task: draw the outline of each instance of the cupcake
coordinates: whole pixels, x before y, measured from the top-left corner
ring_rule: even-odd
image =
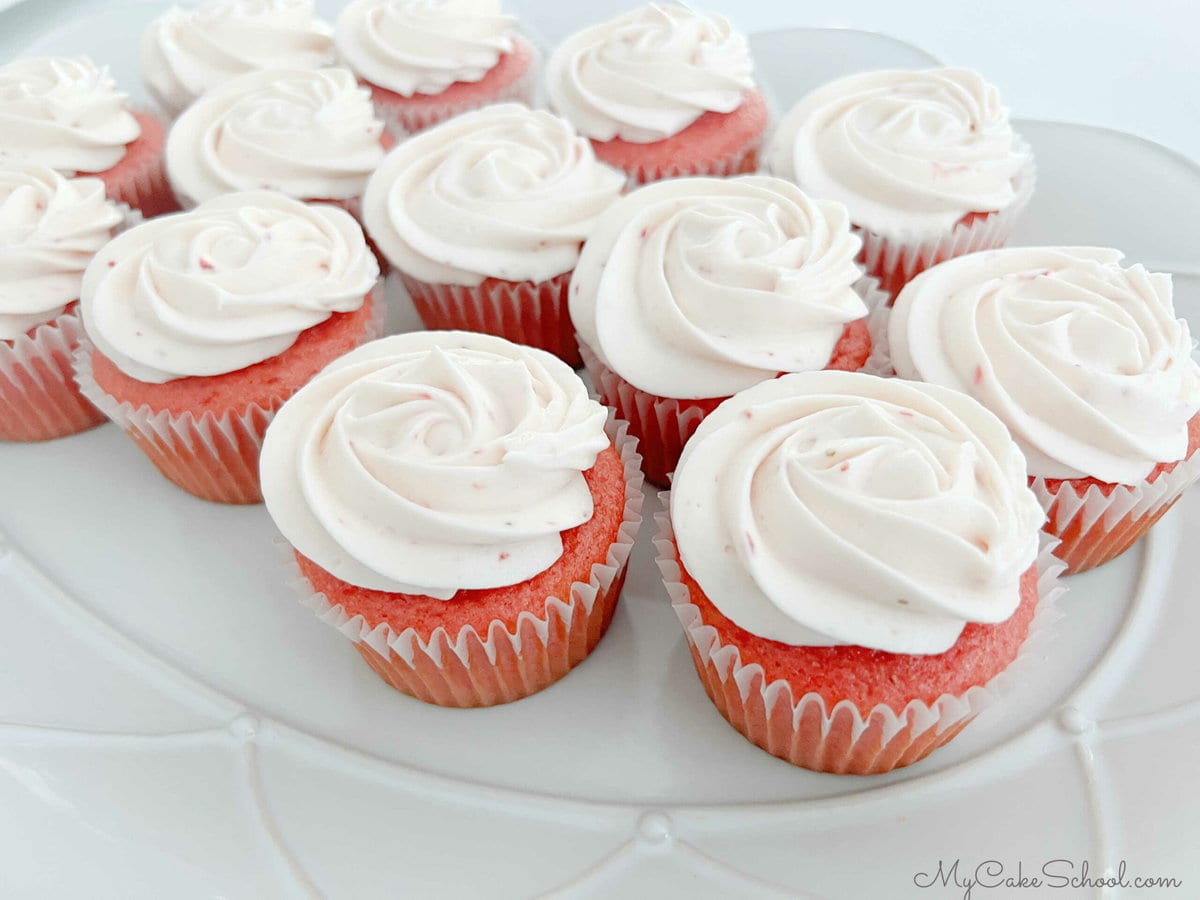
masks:
[[[48,166],[69,177],[81,175],[95,176],[104,183],[108,197],[138,210],[148,217],[179,209],[169,187],[163,165],[164,128],[157,118],[148,112],[132,109],[125,94],[118,92],[111,77],[87,58],[40,57],[16,60],[0,66],[0,165],[31,164]]]
[[[889,330],[892,360],[898,375],[943,385],[973,396],[1005,422],[1028,460],[1031,485],[1049,515],[1045,528],[1062,541],[1056,552],[1072,573],[1087,570],[1123,553],[1158,520],[1200,474],[1200,368],[1191,357],[1193,342],[1186,322],[1174,314],[1170,276],[1119,264],[1123,254],[1107,248],[1029,247],[971,254],[934,267],[911,282],[897,299]]]
[[[340,67],[316,70],[268,70],[252,72],[229,79],[197,100],[175,121],[166,143],[166,165],[173,189],[186,208],[235,191],[274,190],[299,200],[332,202],[358,216],[365,181],[383,158],[392,141],[375,114],[367,92],[358,86],[350,72]]]
[[[80,432],[103,422],[105,418],[80,394],[73,380],[71,360],[83,331],[77,311],[84,268],[107,242],[123,219],[120,210],[105,197],[105,184],[96,178],[67,178],[44,165],[0,164],[0,441],[40,441]]]
[[[1038,548],[1042,511],[1026,482],[1024,458],[1000,421],[971,398],[947,388],[855,373],[818,372],[784,376],[739,393],[709,414],[687,446],[676,471],[658,548],[661,568],[704,689],[723,716],[757,747],[798,766],[833,773],[874,774],[915,763],[949,740],[1000,694],[1031,632],[1042,626],[1060,566]]]
[[[429,703],[455,707],[487,706],[526,697],[559,679],[592,652],[612,618],[640,517],[641,480],[632,441],[608,417],[570,368],[548,353],[487,335],[464,332],[414,332],[375,341],[334,362],[283,406],[267,434],[262,457],[263,491],[269,513],[295,553],[305,600],[323,620],[349,637],[365,660],[391,687]]]
[[[369,89],[378,110],[396,134],[417,132],[469,110],[504,101],[533,102],[535,90],[535,50],[515,32],[515,19],[502,13],[500,0],[352,0],[337,18],[335,40],[341,59]]]
[[[170,115],[175,117],[203,93],[236,75],[263,69],[314,69],[333,65],[336,61],[332,27],[315,16],[312,0],[207,0],[194,8],[173,7],[154,20],[142,34],[141,61],[144,82],[151,97]]]
[[[783,119],[763,156],[767,171],[795,182],[813,196],[838,200],[847,206],[852,221],[863,240],[862,263],[892,297],[916,274],[935,263],[970,252],[1002,246],[1032,193],[1035,173],[1029,147],[1015,134],[996,88],[973,71],[957,69],[934,69],[922,71],[876,71],[847,76],[808,93]]]
[[[582,245],[601,214],[619,197],[625,180],[619,172],[595,160],[589,144],[563,119],[516,104],[499,104],[459,116],[399,144],[371,178],[365,195],[363,217],[369,236],[400,275],[426,327],[486,332],[551,351],[575,367],[581,363],[567,307],[567,288]]]
[[[874,345],[867,312],[887,300],[863,280],[854,260],[861,242],[851,233],[845,209],[838,203],[812,200],[790,183],[760,175],[728,179],[684,178],[644,186],[625,196],[602,217],[585,245],[570,286],[569,308],[586,364],[603,402],[614,406],[639,441],[648,480],[665,486],[683,446],[705,415],[730,395],[783,373],[831,368],[857,371],[867,363]]]
[[[591,139],[598,158],[625,171],[634,185],[681,175],[727,176],[755,171],[769,115],[764,97],[754,83],[748,43],[722,16],[699,13],[679,4],[653,4],[572,34],[554,51],[547,65],[546,86],[550,106]]]
[[[258,455],[265,428],[284,400],[333,359],[381,333],[383,307],[370,296],[378,277],[378,266],[356,222],[345,211],[328,205],[307,205],[270,191],[232,194],[206,202],[191,212],[156,218],[124,232],[102,248],[83,274],[81,312],[88,339],[75,357],[76,373],[83,393],[124,430],[168,479],[199,498],[226,503],[259,503]]]

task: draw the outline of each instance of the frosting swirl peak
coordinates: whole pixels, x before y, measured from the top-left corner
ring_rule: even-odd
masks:
[[[438,94],[456,82],[476,83],[498,64],[501,56],[514,50],[514,18],[503,14],[499,0],[354,0],[339,15],[336,26],[336,43],[344,62],[366,81],[406,97],[418,94]]]
[[[1193,344],[1187,323],[1175,316],[1170,275],[1120,265],[1122,253],[1106,248],[1026,247],[973,253],[935,266],[908,284],[897,299],[888,328],[893,364],[900,375],[940,384],[971,394],[1005,422],[1028,458],[1030,475],[1052,478],[1093,477],[1105,482],[1137,484],[1159,463],[1183,459],[1188,449],[1188,420],[1200,410],[1200,368],[1191,356]]]
[[[561,43],[548,60],[546,81],[549,105],[590,138],[604,142],[616,138],[637,143],[650,143],[676,135],[707,112],[728,113],[738,108],[746,91],[754,88],[748,42],[721,16],[699,13],[675,3],[662,5],[652,4],[576,32]]]
[[[450,600],[459,589],[491,588],[520,583],[549,568],[563,555],[561,532],[590,520],[594,504],[583,474],[610,443],[605,433],[606,410],[588,397],[584,384],[566,364],[547,353],[487,335],[461,332],[416,332],[373,341],[334,362],[282,406],[267,433],[262,453],[263,494],[269,513],[288,541],[300,552],[339,579],[364,588]]]
[[[739,393],[709,414],[684,449],[670,495],[672,519],[682,564],[726,617],[756,635],[792,645],[852,644],[894,653],[935,654],[950,649],[968,622],[997,623],[1010,617],[1020,601],[1020,578],[1036,559],[1042,510],[1026,482],[1024,459],[1001,422],[968,396],[941,387],[856,373],[814,372],[783,376]]]
[[[15,60],[0,66],[0,163],[26,162],[49,166],[69,175],[103,172],[115,166],[126,154],[126,146],[138,138],[142,129],[128,108],[126,95],[118,91],[112,77],[86,57],[38,57]]]
[[[282,353],[305,331],[336,313],[357,310],[378,279],[378,265],[355,219],[334,206],[304,204],[277,193],[264,191],[224,195],[185,213],[156,217],[117,236],[95,257],[83,276],[81,310],[86,331],[97,348],[129,376],[151,384],[192,376],[212,376],[240,370]]]
[[[645,185],[619,200],[600,220],[585,246],[572,280],[569,299],[571,317],[582,340],[615,372],[639,389],[661,396],[685,399],[723,397],[782,372],[820,369],[827,365],[846,324],[866,316],[867,308],[852,286],[862,273],[854,263],[861,241],[851,233],[846,210],[838,203],[812,200],[790,183],[763,175],[732,178],[680,178]]]

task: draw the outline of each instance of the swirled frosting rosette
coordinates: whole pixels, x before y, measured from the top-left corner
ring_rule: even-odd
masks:
[[[209,0],[192,9],[173,7],[153,21],[142,35],[141,50],[143,76],[151,96],[170,113],[176,115],[209,89],[234,76],[261,69],[313,69],[332,65],[336,60],[332,27],[315,16],[313,0]]]
[[[549,105],[595,142],[600,157],[628,172],[635,184],[685,174],[729,175],[754,170],[758,146],[767,123],[767,110],[753,79],[748,43],[724,18],[671,3],[645,6],[572,34],[555,49],[547,64],[546,82]]]
[[[498,104],[453,118],[396,146],[371,178],[364,196],[363,219],[378,248],[400,272],[427,327],[485,331],[549,350],[577,364],[577,352],[566,306],[566,285],[585,241],[603,212],[618,198],[625,182],[621,173],[597,161],[588,142],[563,119],[516,104]]]
[[[1170,275],[1120,265],[1122,254],[1109,248],[1031,247],[976,253],[939,265],[913,281],[898,298],[889,330],[893,363],[899,375],[944,385],[974,396],[1004,421],[1025,453],[1037,489],[1051,515],[1050,527],[1066,537],[1072,522],[1086,535],[1096,524],[1106,530],[1105,544],[1119,553],[1160,515],[1196,475],[1190,459],[1200,441],[1200,368],[1192,357],[1193,342],[1187,323],[1174,314]],[[1060,551],[1076,571],[1099,563],[1089,555],[1100,535],[1065,539]],[[1074,484],[1079,503],[1060,496],[1063,481]],[[1116,539],[1136,519],[1142,526],[1129,541]],[[1093,481],[1105,484],[1102,496],[1085,499]]]
[[[611,621],[640,519],[641,479],[633,444],[570,368],[549,353],[489,335],[448,331],[402,334],[371,343],[333,363],[285,405],[268,433],[261,463],[267,508],[289,545],[302,577],[294,582],[303,603],[353,642],[353,646],[389,685],[426,702],[447,706],[485,706],[519,699],[554,683],[591,652]]]
[[[360,87],[347,69],[338,68],[307,70],[268,70],[252,72],[229,79],[200,98],[181,115],[171,130],[166,147],[166,163],[171,182],[180,200],[194,204],[235,191],[272,189],[296,198],[349,202],[359,198],[369,176],[384,157],[384,125],[375,115],[368,91]]]
[[[920,270],[942,259],[1002,244],[1016,215],[1023,209],[1033,188],[1033,162],[1028,147],[1015,134],[997,89],[972,70],[933,69],[921,71],[892,70],[862,73],[839,79],[809,93],[785,116],[763,157],[768,171],[793,181],[815,196],[837,200],[848,206],[852,222],[865,233],[864,263],[895,292]]]
[[[235,193],[206,202],[190,212],[155,218],[119,235],[103,248],[83,274],[81,312],[90,340],[75,357],[76,376],[86,396],[131,437],[169,480],[203,499],[228,503],[260,503],[258,457],[265,429],[282,403],[330,361],[381,333],[383,309],[372,295],[379,267],[357,222],[346,211],[330,205],[308,205],[274,192]]]
[[[0,164],[0,440],[18,441],[44,440],[78,432],[104,421],[102,416],[80,395],[72,376],[71,359],[83,330],[74,306],[80,295],[80,285],[85,267],[123,219],[120,210],[105,198],[105,185],[97,178],[67,178],[43,165]]]
[[[763,175],[729,179],[695,178],[674,179],[642,187],[623,198],[603,216],[588,241],[571,282],[570,310],[594,380],[606,402],[616,405],[643,443],[648,478],[662,483],[699,417],[721,399],[782,372],[862,367],[872,346],[865,319],[869,308],[855,288],[862,273],[854,261],[860,247],[841,204],[812,199],[788,182]],[[870,292],[873,304],[884,298]]]
[[[514,101],[533,103],[536,51],[516,33],[514,17],[504,14],[500,0],[353,0],[338,17],[335,37],[342,60],[369,86],[378,110],[399,133],[420,131],[469,110],[495,103]]]
[[[674,479],[658,547],[660,568],[707,691],[723,715],[754,744],[797,765],[828,772],[879,773],[917,761],[948,740],[1004,690],[1025,645],[1047,623],[1060,567],[1040,544],[1041,507],[1026,482],[1025,459],[1001,422],[973,399],[949,388],[857,373],[813,372],[785,376],[742,391],[710,413],[685,448]]]

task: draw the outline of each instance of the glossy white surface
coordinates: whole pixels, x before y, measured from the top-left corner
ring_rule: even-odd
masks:
[[[724,723],[701,691],[652,561],[646,526],[612,630],[589,660],[554,688],[509,707],[472,711],[435,709],[395,693],[365,667],[343,637],[318,623],[291,595],[264,509],[223,508],[197,501],[164,482],[125,436],[108,426],[84,435],[36,446],[0,445],[0,653],[10,677],[0,680],[0,896],[225,897],[564,896],[926,898],[961,896],[962,890],[915,888],[913,875],[961,857],[965,869],[989,858],[1036,867],[1054,857],[1089,860],[1093,872],[1126,859],[1131,874],[1181,877],[1183,898],[1200,882],[1197,747],[1200,742],[1200,697],[1192,649],[1200,614],[1194,602],[1200,562],[1180,545],[1200,531],[1200,494],[1192,493],[1127,557],[1071,581],[1053,653],[1033,665],[1027,682],[934,757],[908,770],[866,780],[799,771],[754,749]],[[1136,261],[1192,274],[1177,278],[1177,306],[1200,329],[1200,250],[1180,228],[1200,205],[1200,171],[1182,158],[1126,134],[1018,121],[1039,159],[1039,188],[1015,241],[1119,245]],[[786,104],[811,84],[865,65],[923,65],[929,57],[892,41],[852,31],[758,35],[753,50],[778,102]],[[101,50],[124,84],[137,83],[129,48],[152,4],[46,35],[46,47]],[[1022,890],[1017,897],[1086,897],[1097,892]]]

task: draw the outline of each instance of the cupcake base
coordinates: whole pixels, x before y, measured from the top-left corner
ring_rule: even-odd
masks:
[[[1110,561],[1126,551],[1151,528],[1200,477],[1200,417],[1199,413],[1189,421],[1189,453],[1183,460],[1157,466],[1141,485],[1126,485],[1100,482],[1095,479],[1058,479],[1030,478],[1030,485],[1047,512],[1046,530],[1061,541],[1054,553],[1066,564],[1068,575],[1083,572]]]
[[[165,129],[161,122],[151,113],[134,110],[133,114],[141,127],[141,135],[127,147],[125,157],[114,168],[98,173],[79,173],[99,178],[105,183],[107,197],[136,209],[146,218],[177,211],[181,208],[171,189],[166,172],[164,151]]]
[[[301,334],[293,346],[279,356],[239,371],[213,377],[180,379],[160,385],[144,384],[124,374],[83,339],[74,357],[75,377],[84,396],[125,431],[168,480],[200,499],[229,504],[250,504],[262,502],[258,462],[265,430],[281,405],[327,363],[382,333],[385,304],[370,295],[359,311],[337,315]]]
[[[682,176],[703,176],[724,177],[757,172],[759,154],[769,118],[769,110],[762,94],[753,90],[745,93],[741,105],[731,113],[706,112],[681,132],[663,140],[644,144],[629,142],[618,138],[607,141],[592,141],[596,158],[626,172],[631,186]]]
[[[436,95],[418,94],[408,97],[363,81],[370,90],[377,113],[386,122],[389,129],[397,138],[429,128],[456,115],[491,104],[510,101],[533,105],[536,81],[536,51],[529,43],[518,37],[511,52],[502,55],[496,65],[478,82],[456,82]]]
[[[38,326],[14,341],[0,340],[0,441],[29,442],[49,440],[85,431],[105,422],[105,416],[82,395],[74,381],[72,359],[85,332],[74,304],[52,321]]]
[[[751,743],[791,764],[821,772],[863,775],[884,773],[919,761],[952,739],[984,709],[994,704],[1020,676],[1021,663],[1045,637],[1049,626],[1059,618],[1054,603],[1064,590],[1058,577],[1063,567],[1052,555],[1053,538],[1046,538],[1036,563],[1022,580],[1023,600],[1010,626],[1023,632],[1014,660],[992,664],[1000,670],[985,681],[961,691],[942,693],[930,702],[912,698],[898,711],[883,702],[863,709],[847,698],[831,703],[818,691],[796,691],[785,677],[771,677],[760,662],[745,663],[738,645],[723,641],[719,630],[706,622],[693,594],[693,584],[680,567],[668,513],[658,513],[657,560],[675,611],[683,627],[696,671],[711,701],[725,719]],[[971,628],[1001,628],[1009,622],[996,626],[967,626]],[[662,495],[663,509],[668,509],[667,496]]]
[[[478,707],[510,702],[533,694],[556,682],[591,653],[609,627],[622,587],[627,563],[641,521],[642,481],[635,441],[626,435],[626,426],[610,419],[609,432],[616,453],[608,465],[621,480],[621,508],[615,538],[583,557],[585,576],[558,589],[541,599],[522,604],[513,602],[518,595],[534,589],[532,583],[554,582],[555,567],[523,585],[491,592],[471,591],[470,610],[453,609],[454,600],[437,602],[432,617],[419,612],[425,598],[412,598],[414,608],[405,612],[423,621],[402,627],[396,610],[387,618],[382,606],[371,607],[373,600],[403,602],[403,596],[361,591],[341,583],[287,547],[291,566],[299,565],[300,575],[291,581],[305,603],[320,619],[349,638],[368,665],[392,688],[425,702],[450,707]],[[483,602],[485,594],[496,594],[496,603]],[[337,603],[339,590],[347,594]]]
[[[400,272],[400,277],[424,325],[430,329],[462,330],[486,333],[550,352],[577,369],[582,362],[568,308],[568,291],[572,272],[566,272],[544,282],[510,282],[490,277],[477,286],[425,283]]]

